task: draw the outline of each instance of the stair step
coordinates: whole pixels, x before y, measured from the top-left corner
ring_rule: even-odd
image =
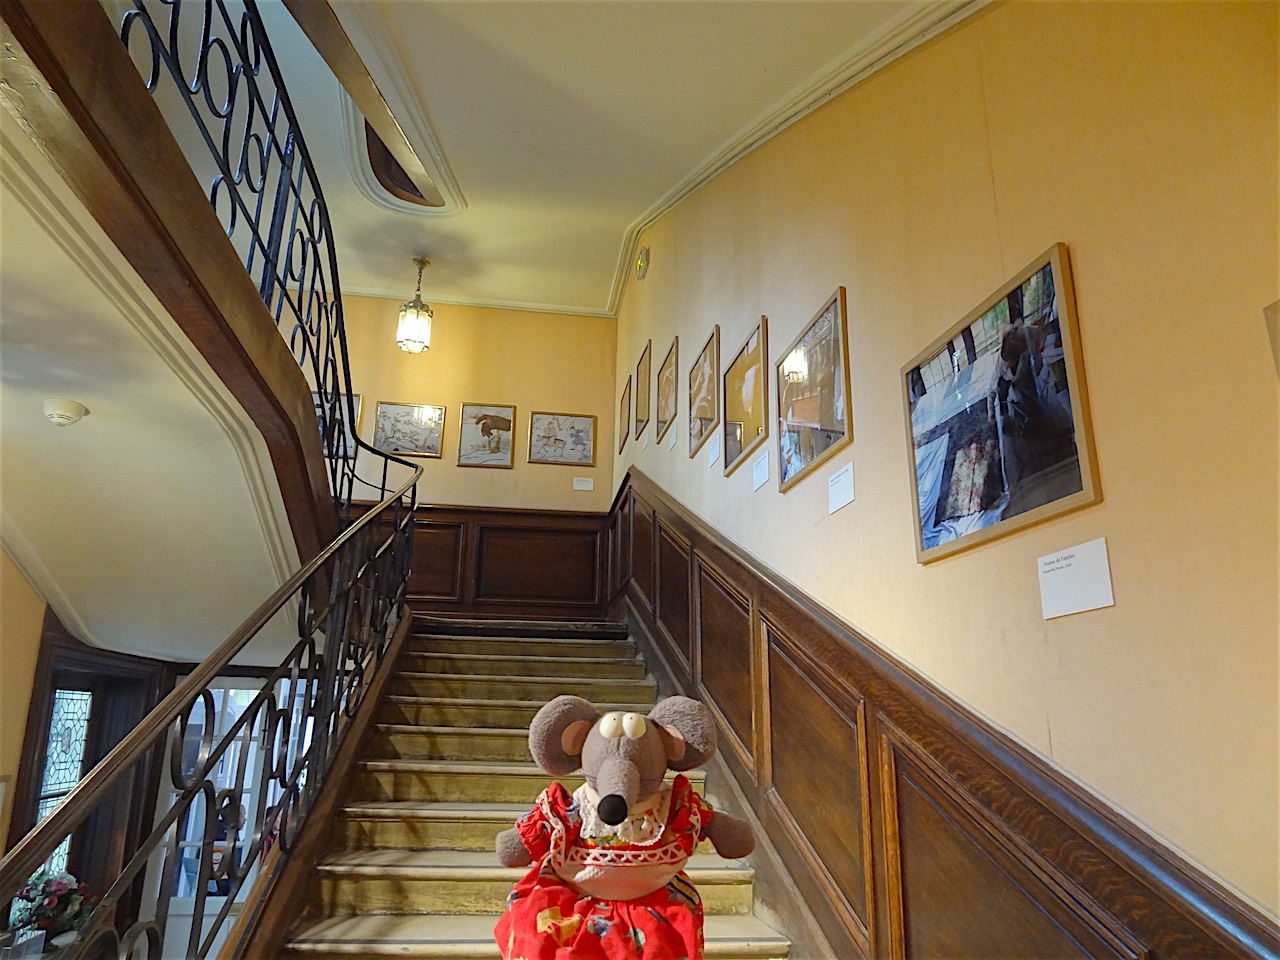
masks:
[[[545,701],[497,699],[468,699],[441,697],[421,697],[394,695],[385,698],[380,706],[377,719],[382,723],[439,726],[527,728]],[[640,702],[624,702],[606,703],[593,701],[601,712],[614,711],[648,713],[654,703],[635,698]]]
[[[514,885],[529,869],[500,867],[493,851],[442,851],[368,850],[344,853],[316,865],[317,905],[328,914],[368,913],[494,914],[501,911]],[[747,915],[752,907],[752,870],[740,861],[726,861],[714,855],[695,854],[685,869],[701,895],[707,915]]]
[[[652,679],[541,678],[522,675],[463,676],[435,673],[401,673],[392,680],[394,695],[437,697],[457,697],[465,699],[517,699],[544,703],[561,694],[573,694],[593,701],[601,699],[650,701],[656,697],[656,682]]]
[[[644,679],[647,671],[644,662],[638,659],[586,657],[536,656],[497,656],[486,653],[428,653],[408,652],[402,656],[398,667],[405,672],[475,676],[507,675],[540,678],[559,677],[594,679]]]
[[[415,957],[433,960],[494,960],[500,956],[492,932],[499,916],[456,916],[383,914],[331,917],[304,928],[285,947],[287,957],[305,957],[315,960],[349,960],[353,957]],[[708,916],[705,923],[705,957],[709,960],[786,960],[789,945],[786,939],[753,916]]]
[[[490,620],[444,617],[428,615],[414,615],[413,636],[466,636],[487,637],[607,639],[626,640],[630,634],[626,625],[608,622],[505,620]]]
[[[397,801],[526,803],[530,807],[552,778],[533,764],[406,760],[369,760],[359,763],[350,794],[354,800]],[[583,783],[581,775],[556,778],[571,792]],[[705,773],[699,769],[685,773],[698,790],[705,781]]]
[[[527,728],[504,728],[378,724],[369,735],[367,755],[380,758],[459,760],[501,760],[532,763],[528,742],[529,734]]]
[[[561,639],[497,637],[420,636],[409,638],[407,650],[414,653],[479,654],[489,656],[520,657],[530,656],[543,657],[555,656],[608,659],[619,658],[635,658],[636,646],[633,640],[603,639]]]

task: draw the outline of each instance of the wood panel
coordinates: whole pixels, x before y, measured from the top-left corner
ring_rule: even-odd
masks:
[[[443,523],[424,520],[415,523],[414,536],[414,562],[407,586],[410,595],[437,600],[460,602],[462,598],[464,561],[465,527],[462,523]]]
[[[656,621],[659,629],[684,673],[691,674],[693,661],[690,626],[690,584],[692,557],[689,542],[665,525],[658,523],[657,580],[658,591]]]
[[[1280,930],[1274,920],[1208,877],[1031,751],[994,728],[724,538],[633,468],[615,500],[615,513],[639,497],[658,532],[658,613],[636,602],[639,553],[633,549],[633,573],[611,614],[628,620],[660,650],[675,636],[663,606],[685,542],[693,558],[689,676],[672,656],[671,678],[684,692],[705,697],[718,719],[726,765],[789,873],[796,897],[775,897],[779,921],[801,937],[814,920],[836,957],[953,958],[963,957],[1274,958],[1280,955]]]
[[[599,586],[595,577],[599,564],[600,537],[598,532],[486,525],[478,527],[475,598],[477,602],[531,602],[536,599],[557,603],[596,605],[599,601]]]
[[[652,509],[642,500],[635,498],[633,503],[632,524],[632,559],[631,568],[633,581],[637,589],[639,601],[651,611],[654,609],[654,515]]]
[[[694,566],[698,595],[698,674],[701,691],[713,709],[721,714],[728,726],[729,741],[748,768],[754,771],[755,738],[753,681],[756,671],[750,666],[754,661],[751,601],[701,557],[696,557]]]

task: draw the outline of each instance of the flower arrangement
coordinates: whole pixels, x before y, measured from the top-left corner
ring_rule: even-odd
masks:
[[[79,929],[87,920],[93,908],[93,902],[89,900],[87,883],[78,883],[74,876],[65,872],[53,872],[43,868],[32,877],[15,898],[11,918],[11,927],[16,930],[31,928],[45,931],[48,937]]]

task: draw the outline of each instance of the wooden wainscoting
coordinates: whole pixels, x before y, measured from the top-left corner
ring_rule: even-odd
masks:
[[[638,471],[631,470],[616,498],[610,523],[612,617],[631,617],[637,633],[656,648],[677,687],[708,702],[721,725],[722,756],[838,960],[860,957],[911,958],[1220,958],[1280,956],[1280,933],[1275,924],[1026,749],[990,726],[710,529]],[[800,930],[803,920],[777,904],[782,922]]]
[[[607,551],[610,514],[448,506],[422,506],[415,513],[414,566],[408,583],[409,601],[417,612],[542,619],[602,619],[605,611],[609,568],[617,569]],[[619,547],[625,540],[614,537]]]

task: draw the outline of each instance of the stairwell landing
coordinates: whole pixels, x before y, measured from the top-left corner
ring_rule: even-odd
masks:
[[[306,906],[281,955],[289,960],[392,956],[458,960],[496,960],[499,956],[492,932],[508,893],[527,868],[503,868],[494,855],[494,837],[529,809],[550,778],[531,762],[526,730],[539,706],[563,692],[585,697],[604,710],[648,712],[657,697],[657,687],[623,626],[600,623],[492,623],[420,620],[396,666],[389,696],[380,704],[328,846],[315,870]],[[685,869],[700,891],[706,912],[704,957],[720,960],[784,960],[789,942],[753,915],[752,870],[746,862],[723,860],[705,842]],[[698,769],[687,774],[696,787],[704,789],[704,774]],[[577,776],[559,779],[572,791],[583,781]]]

